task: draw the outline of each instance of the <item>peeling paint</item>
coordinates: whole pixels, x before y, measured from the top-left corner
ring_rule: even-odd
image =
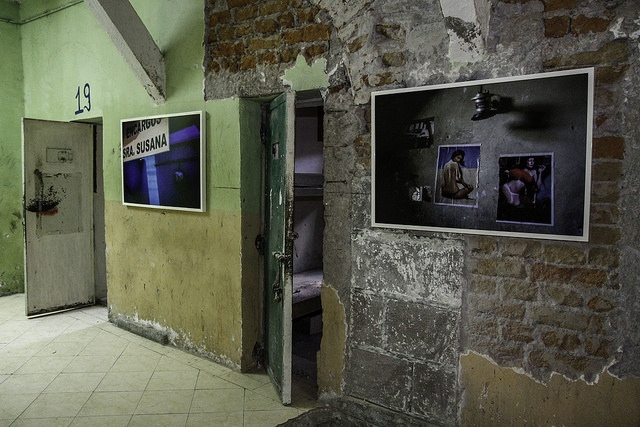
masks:
[[[310,66],[302,55],[298,55],[294,67],[287,69],[281,79],[283,84],[297,91],[307,90],[328,87],[329,83],[328,76],[330,75],[325,72],[327,62],[325,58],[316,59]]]
[[[482,57],[482,40],[477,25],[473,23],[465,22],[457,18],[446,18],[447,30],[449,37],[449,54],[452,64],[464,64],[479,61]]]
[[[191,340],[191,333],[183,330],[179,332],[167,327],[156,321],[146,320],[140,319],[137,312],[132,316],[123,316],[111,317],[110,321],[118,326],[151,340],[164,344],[168,344],[176,348],[213,361],[233,369],[239,370],[240,366],[224,355],[217,355],[207,350],[206,347],[197,344]],[[109,312],[113,312],[113,307],[109,305]],[[162,337],[166,337],[166,343]]]
[[[478,36],[478,32],[475,24],[468,22],[466,22],[461,19],[453,17],[445,17],[445,24],[448,30],[450,30],[459,38],[464,42],[468,44],[473,44]]]
[[[407,301],[430,301],[453,307],[459,307],[461,303],[461,292],[463,280],[464,251],[458,243],[435,239],[418,238],[414,236],[402,235],[385,236],[378,231],[364,231],[359,235],[354,237],[354,251],[353,258],[355,266],[353,285],[358,288],[369,289],[374,292],[379,291]]]
[[[57,207],[64,197],[64,190],[62,190],[62,195],[51,185],[45,192],[42,172],[37,169],[33,172],[36,176],[36,194],[38,194],[26,203],[26,211],[47,215],[51,215],[57,213]]]
[[[323,333],[320,350],[317,357],[318,383],[318,395],[325,398],[342,394],[345,384],[344,375],[346,332],[348,327],[343,304],[337,291],[323,282],[321,290]]]
[[[536,425],[638,425],[640,421],[640,402],[637,398],[640,393],[640,378],[617,379],[604,371],[599,381],[589,384],[582,380],[569,380],[559,375],[553,375],[548,383],[542,383],[518,370],[511,368],[500,367],[485,356],[472,352],[466,352],[460,359],[461,384],[464,390],[462,415],[462,425],[494,425],[507,422],[511,425],[527,424]]]

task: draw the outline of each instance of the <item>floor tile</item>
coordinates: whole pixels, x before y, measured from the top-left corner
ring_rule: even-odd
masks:
[[[59,373],[41,373],[39,374],[20,374],[22,375],[15,374],[0,384],[0,395],[4,394],[19,393],[41,393],[56,377]]]
[[[29,330],[28,324],[24,321],[17,321],[10,320],[3,322],[0,326],[0,342],[7,343],[11,342],[19,337]]]
[[[80,416],[76,417],[70,425],[70,427],[127,427],[131,419],[131,415],[126,415],[122,416],[98,416],[92,417]]]
[[[224,427],[242,427],[244,422],[244,414],[241,412],[228,412],[206,413],[190,413],[187,420],[186,426],[189,427],[215,426]]]
[[[146,346],[133,342],[129,342],[129,343],[122,353],[120,357],[141,357],[154,360],[157,362],[164,353],[165,352],[159,352]]]
[[[19,416],[38,396],[38,393],[6,393],[8,394],[0,393],[0,415],[0,419],[9,419],[13,420]]]
[[[99,329],[95,328],[87,328],[83,327],[80,329],[74,329],[71,326],[65,333],[55,337],[55,342],[77,342],[81,343],[85,346],[95,338],[99,332]]]
[[[24,342],[13,341],[7,345],[3,347],[0,351],[0,357],[31,357],[33,356],[42,350],[43,344],[42,342],[34,342],[29,340],[25,340],[28,342]]]
[[[86,341],[63,341],[55,339],[44,347],[43,349],[36,354],[36,356],[51,356],[55,357],[60,356],[78,356],[87,345]]]
[[[117,336],[127,336],[130,342],[134,342],[135,337],[139,337],[137,335],[133,335],[128,331],[117,326],[111,323],[105,323],[107,322],[100,324],[99,323],[97,331],[101,331],[108,332]]]
[[[53,372],[57,373],[61,372],[74,360],[74,356],[37,356],[29,359],[14,373],[19,374],[26,374],[49,373]]]
[[[98,335],[85,347],[81,353],[81,355],[88,356],[112,356],[116,357],[120,356],[125,349],[128,343],[124,339],[117,337],[112,338],[110,337],[105,337]]]
[[[145,391],[136,409],[134,414],[185,414],[189,412],[194,392],[191,390],[153,391]]]
[[[216,363],[210,360],[205,359],[201,359],[192,365],[192,366],[201,370],[202,371],[218,376],[227,374],[233,372],[233,370],[225,366]]]
[[[166,355],[162,355],[157,364],[156,369],[158,371],[197,371],[197,369],[191,366],[173,358]]]
[[[15,422],[11,424],[11,427],[67,427],[73,422],[73,418],[67,417],[56,417],[52,418],[30,419],[18,418]]]
[[[283,406],[279,400],[277,395],[273,398],[262,395],[248,389],[245,393],[245,397],[244,410],[249,411],[254,411],[277,410],[282,408]]]
[[[90,392],[94,391],[105,375],[104,373],[86,373],[62,373],[55,378],[44,390],[45,393],[56,393],[76,391],[79,392]]]
[[[129,427],[147,427],[151,426],[156,427],[178,427],[185,426],[187,421],[187,414],[167,414],[165,415],[134,415],[129,423]],[[214,425],[213,423],[208,425]]]
[[[138,356],[134,355],[121,355],[115,362],[110,371],[113,372],[139,372],[144,371],[149,372],[153,372],[157,366],[160,355],[156,357],[149,357],[146,353]]]
[[[134,372],[113,372],[113,370],[106,374],[96,389],[96,391],[143,391],[146,389],[152,374],[152,371]]]
[[[107,307],[93,307],[29,319],[24,316],[24,296],[0,298],[0,427],[99,426],[253,426],[268,427],[275,426],[317,405],[311,391],[294,386],[294,406],[281,406],[277,392],[264,372],[240,373],[228,367],[169,346],[148,340],[108,323]]]
[[[240,388],[236,389],[199,390],[195,391],[191,408],[191,412],[195,413],[206,412],[242,412],[244,405],[244,390]]]
[[[278,410],[262,411],[249,411],[244,413],[244,427],[254,427],[275,426],[299,415],[297,408],[283,408]]]
[[[18,357],[0,356],[0,375],[5,375],[12,374],[22,366],[23,366],[26,361],[26,357]]]
[[[107,416],[126,415],[131,416],[134,412],[142,396],[143,392],[97,392],[92,394],[77,416]]]
[[[40,394],[26,410],[21,416],[21,418],[50,418],[75,417],[89,398],[92,393],[84,392],[71,392],[69,393],[48,393]]]
[[[168,347],[166,352],[164,354],[168,357],[182,364],[189,366],[193,366],[202,360],[202,358],[194,354],[189,353],[179,349],[171,347]]]
[[[247,389],[252,390],[258,388],[262,386],[269,381],[268,377],[266,375],[244,374],[237,372],[231,372],[221,376],[221,378],[232,383],[240,386]]]
[[[253,390],[256,393],[269,398],[273,400],[279,401],[280,399],[279,394],[274,385],[269,382]]]
[[[85,372],[88,373],[95,373],[100,372],[104,373],[108,372],[117,360],[117,356],[82,355],[76,357],[62,370],[66,373],[74,372],[79,373]]]
[[[196,389],[226,389],[241,388],[241,387],[226,380],[216,375],[211,374],[207,372],[200,371],[196,385]]]
[[[190,370],[188,371],[158,371],[154,372],[147,387],[147,390],[193,390],[195,389],[198,376],[198,370]]]

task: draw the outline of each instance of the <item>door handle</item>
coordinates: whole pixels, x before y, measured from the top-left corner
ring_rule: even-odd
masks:
[[[286,254],[283,253],[278,251],[276,251],[272,253],[274,257],[279,263],[284,264],[284,261],[285,263],[287,257]]]
[[[272,285],[272,290],[275,304],[282,302],[283,291],[282,282],[283,271],[285,264],[287,260],[287,256],[281,252],[278,251],[271,253],[278,262],[278,272],[274,281]]]

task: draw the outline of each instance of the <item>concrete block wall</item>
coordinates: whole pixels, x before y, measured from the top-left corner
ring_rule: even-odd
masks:
[[[345,373],[345,390],[346,394],[406,413],[420,416],[446,423],[454,423],[457,411],[458,390],[457,375],[461,321],[461,294],[463,285],[464,249],[462,242],[399,234],[391,236],[375,231],[363,230],[353,235],[352,246],[353,269],[351,291],[350,345]]]

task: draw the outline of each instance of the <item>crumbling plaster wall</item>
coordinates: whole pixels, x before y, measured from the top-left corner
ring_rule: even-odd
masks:
[[[0,23],[0,39],[4,41],[3,58],[0,64],[0,97],[3,101],[0,105],[0,173],[0,254],[0,296],[24,291],[24,236],[22,226],[22,200],[21,171],[21,144],[9,142],[21,141],[21,118],[24,114],[24,96],[22,91],[23,71],[20,44],[20,28],[17,24],[4,21]],[[8,20],[18,20],[18,4],[0,4],[0,16]]]
[[[635,388],[640,374],[638,279],[639,235],[634,222],[638,210],[638,98],[638,7],[635,1],[539,0],[462,2],[464,7],[455,11],[435,0],[393,1],[278,0],[263,4],[292,11],[291,27],[282,26],[269,36],[270,46],[252,44],[246,36],[218,31],[240,17],[256,30],[260,21],[276,17],[275,9],[250,9],[252,2],[241,0],[207,2],[208,34],[205,58],[207,99],[234,95],[257,96],[286,89],[282,76],[293,65],[291,46],[311,64],[325,59],[329,85],[325,95],[325,237],[324,336],[320,355],[319,388],[324,395],[348,395],[436,423],[494,425],[527,422],[576,424],[575,409],[581,406],[592,423],[613,416],[619,423],[632,425],[640,419],[638,403],[632,399],[624,407],[593,396],[619,393],[621,398]],[[596,78],[590,241],[585,243],[394,231],[370,228],[370,92],[375,90],[534,73],[594,66]],[[289,28],[302,35],[302,39],[286,39]],[[303,29],[312,23],[319,32]],[[533,396],[512,391],[528,389]],[[536,406],[522,404],[529,398]]]

